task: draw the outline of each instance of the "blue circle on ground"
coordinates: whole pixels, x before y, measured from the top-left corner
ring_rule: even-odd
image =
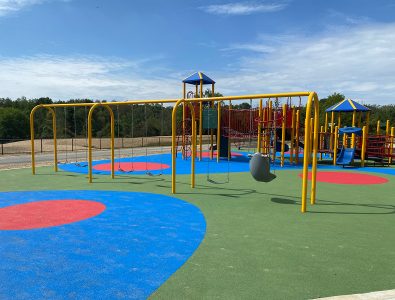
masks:
[[[103,203],[107,208],[102,214],[71,224],[40,229],[24,230],[0,231],[0,246],[2,257],[0,268],[0,299],[7,299],[124,299],[146,299],[178,269],[183,265],[199,246],[205,235],[206,225],[202,212],[194,205],[172,197],[157,194],[113,191],[30,191],[26,192],[0,192],[0,209],[7,206],[45,200],[59,200],[64,199],[91,200]]]

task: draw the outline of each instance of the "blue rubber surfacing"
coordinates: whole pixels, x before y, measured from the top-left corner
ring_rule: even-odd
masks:
[[[242,156],[235,156],[228,162],[227,158],[221,158],[218,164],[215,159],[203,158],[200,162],[198,158],[195,161],[195,173],[197,174],[218,173],[249,172],[249,159],[247,152],[236,152],[242,154]],[[171,154],[158,154],[154,155],[150,155],[147,157],[131,157],[116,159],[115,164],[115,175],[145,175],[146,171],[123,172],[118,170],[117,162],[124,162],[159,163],[171,166]],[[395,168],[390,168],[369,167],[363,168],[355,167],[342,169],[342,166],[338,166],[319,164],[317,169],[334,170],[349,170],[387,174],[395,176]],[[59,164],[59,168],[64,171],[84,174],[88,174],[88,167],[86,162],[75,164],[76,163]],[[178,155],[176,162],[177,175],[187,175],[191,173],[191,162],[190,158],[185,160]],[[280,165],[280,160],[276,159],[276,163],[271,165],[271,169],[276,171],[287,170],[301,170],[303,166],[301,161],[298,165],[292,164],[286,159],[285,164],[282,168]],[[171,175],[171,167],[161,170],[153,170],[149,172],[155,175]],[[110,171],[101,171],[93,169],[93,174],[100,175],[110,175]],[[110,160],[101,160],[92,162],[93,166],[101,164],[110,163]],[[286,154],[285,157],[288,158],[290,154]],[[299,156],[302,158],[303,154]],[[280,153],[276,156],[279,157]]]
[[[175,198],[156,194],[144,193],[101,191],[31,191],[26,192],[0,192],[0,208],[13,205],[45,200],[79,199],[100,202],[107,206],[103,213],[92,218],[65,225],[40,229],[0,231],[0,246],[2,262],[0,266],[0,299],[146,299],[178,269],[183,265],[194,252],[204,238],[206,227],[204,216],[198,208],[191,204]]]

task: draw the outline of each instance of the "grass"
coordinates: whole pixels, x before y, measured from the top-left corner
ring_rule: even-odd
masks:
[[[395,288],[395,235],[394,231],[395,213],[395,177],[388,175],[379,175],[389,179],[388,184],[359,186],[318,183],[317,204],[305,214],[300,213],[301,180],[298,176],[299,171],[277,171],[278,179],[268,184],[255,182],[248,173],[235,173],[230,175],[230,184],[212,184],[207,182],[204,175],[197,175],[197,186],[193,191],[189,186],[189,176],[178,176],[177,197],[194,204],[202,210],[207,222],[207,231],[204,241],[189,261],[150,297],[154,299],[306,299],[334,295],[358,293]],[[62,173],[54,176],[51,167],[38,168],[38,175],[32,176],[29,169],[0,171],[0,187],[2,191],[63,189],[79,189],[143,191],[170,195],[170,177],[124,176],[112,180],[107,176],[96,176],[94,184],[88,184],[85,175]],[[225,174],[215,174],[215,179],[219,181],[227,179]]]

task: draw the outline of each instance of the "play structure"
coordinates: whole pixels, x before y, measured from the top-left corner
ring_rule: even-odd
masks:
[[[372,132],[369,125],[370,117],[370,109],[350,99],[346,99],[326,109],[325,122],[323,127],[321,126],[319,141],[319,153],[331,154],[330,155],[334,165],[340,165],[344,166],[351,165],[354,159],[359,159],[361,167],[365,166],[365,161],[370,160],[384,164],[391,164],[395,156],[394,148],[395,142],[395,128],[390,126],[390,120],[386,120],[386,127],[384,135],[381,131],[380,121],[377,121],[377,127],[375,132]],[[351,125],[342,120],[352,113]],[[337,123],[334,115],[337,114]],[[328,122],[329,118],[330,113],[330,123]]]
[[[110,161],[108,167],[113,179],[116,173],[132,173],[137,165],[142,170],[144,166],[132,163],[125,165],[118,159],[115,163],[115,136],[119,144],[120,133],[119,110],[125,106],[132,108],[141,105],[173,105],[172,114],[171,161],[172,181],[172,193],[176,193],[177,156],[179,152],[183,159],[190,159],[191,165],[191,187],[195,188],[195,162],[196,158],[202,161],[204,153],[203,149],[206,144],[209,160],[214,157],[219,163],[222,156],[229,161],[232,159],[232,144],[241,147],[247,143],[257,152],[263,155],[262,159],[256,161],[257,165],[250,170],[263,170],[266,176],[259,176],[252,174],[255,179],[266,182],[276,178],[270,174],[270,165],[276,161],[278,149],[280,152],[280,164],[284,166],[285,152],[290,148],[290,162],[299,162],[300,144],[313,153],[312,158],[305,155],[303,159],[302,202],[302,212],[306,211],[308,165],[312,162],[313,170],[313,175],[310,199],[311,204],[315,203],[316,188],[315,177],[317,163],[318,139],[318,120],[319,110],[317,93],[311,92],[305,92],[249,95],[225,97],[203,97],[203,86],[209,84],[213,96],[215,82],[203,73],[198,72],[183,80],[183,98],[179,99],[151,100],[139,100],[120,102],[92,103],[47,104],[36,106],[30,114],[31,136],[32,172],[35,175],[34,115],[37,110],[42,108],[47,109],[52,116],[54,155],[54,171],[58,171],[57,129],[56,109],[77,109],[82,108],[87,111],[86,121],[87,159],[84,163],[88,169],[88,182],[93,182],[93,166],[92,117],[94,112],[100,108],[104,109],[108,112],[110,121]],[[306,97],[306,116],[304,132],[300,131],[300,105],[302,97]],[[239,109],[232,106],[242,100],[250,102],[250,107],[246,109]],[[195,86],[195,92],[186,93],[186,84],[191,84]],[[292,141],[289,146],[285,143],[286,135],[290,135]],[[298,99],[299,107],[292,106],[292,99]],[[146,175],[153,175],[150,171],[146,160]],[[287,103],[280,107],[279,103],[283,98]],[[258,105],[254,106],[254,101],[258,101]],[[133,157],[133,145],[130,152]],[[203,139],[208,137],[208,143]],[[310,117],[314,111],[314,118]],[[306,139],[304,135],[311,137]],[[118,156],[122,155],[119,150]]]

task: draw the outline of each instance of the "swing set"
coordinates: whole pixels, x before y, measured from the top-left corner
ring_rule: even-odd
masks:
[[[147,105],[160,104],[162,108],[161,115],[161,136],[164,124],[163,111],[164,104],[172,106],[172,124],[171,148],[172,172],[171,178],[172,186],[172,193],[176,193],[177,150],[181,150],[183,158],[187,158],[187,149],[186,141],[190,140],[191,180],[191,187],[195,188],[195,159],[203,160],[203,147],[207,146],[209,153],[207,161],[207,174],[206,181],[214,183],[229,183],[229,179],[232,143],[236,143],[241,139],[248,141],[250,146],[256,141],[256,154],[252,156],[250,163],[252,176],[258,181],[269,182],[277,176],[269,172],[276,159],[277,139],[281,128],[281,166],[284,162],[285,142],[286,133],[291,135],[291,151],[290,162],[296,149],[296,161],[298,161],[299,145],[299,138],[303,136],[305,154],[313,152],[312,158],[308,155],[303,156],[302,205],[301,211],[306,212],[306,206],[308,179],[308,166],[312,162],[312,179],[310,199],[311,204],[315,204],[318,137],[318,116],[319,110],[318,97],[315,92],[304,92],[269,94],[246,95],[226,97],[215,97],[203,98],[203,84],[212,84],[212,95],[214,95],[214,86],[215,82],[202,73],[198,72],[184,80],[183,98],[179,99],[149,100],[141,100],[117,102],[42,104],[33,108],[30,115],[32,167],[32,173],[35,174],[34,125],[34,114],[39,109],[45,108],[52,114],[54,151],[54,170],[58,172],[56,117],[56,109],[64,108],[67,121],[67,108],[73,108],[84,107],[87,112],[85,137],[88,143],[87,152],[88,182],[93,183],[93,171],[92,118],[96,109],[103,108],[108,112],[110,121],[110,140],[111,178],[115,178],[115,138],[116,126],[118,141],[124,133],[126,127],[123,123],[120,111],[121,106],[129,106],[132,112],[130,135],[134,139],[134,114],[133,110],[136,105],[145,105],[144,113],[145,121],[145,136],[148,137],[148,121],[146,109]],[[300,112],[296,113],[296,108],[288,103],[283,105],[283,109],[273,108],[272,99],[290,99],[294,97],[307,97],[306,116],[303,135],[300,129]],[[219,163],[221,158],[227,159],[228,169],[225,181],[218,181],[213,179],[210,172],[215,160]],[[251,105],[249,110],[240,113],[239,109],[234,109],[233,102],[249,100]],[[195,98],[187,98],[186,91],[186,83],[193,83],[196,87]],[[178,110],[182,108],[181,139],[177,139],[178,129]],[[124,173],[134,173],[134,167],[126,169],[122,167],[122,162],[118,160],[117,171]],[[135,148],[132,143],[130,150],[132,162],[136,156]],[[252,108],[253,100],[259,100],[259,108]],[[203,136],[204,129],[209,141],[204,145]],[[145,161],[148,166],[149,153],[146,147]],[[117,154],[121,159],[122,151],[119,145]],[[190,137],[187,139],[187,125],[190,129]],[[65,130],[64,137],[67,137],[67,123],[65,123]],[[146,175],[155,176],[146,168]],[[76,126],[74,126],[74,136],[77,136]],[[159,176],[164,173],[161,166]],[[315,118],[310,118],[313,110]],[[76,163],[81,163],[76,155]],[[116,110],[116,119],[113,110],[114,106]],[[162,143],[159,151],[163,152]],[[228,108],[223,104],[229,102]],[[266,107],[262,106],[266,100]],[[264,173],[259,176],[258,171]],[[208,125],[205,125],[205,117]],[[241,121],[244,116],[244,122]]]
[[[79,137],[77,133],[77,119],[76,108],[79,106],[72,106],[73,110],[72,118],[73,120],[73,131],[72,140],[71,151],[75,153],[74,161],[68,154],[69,150],[68,140],[70,137],[68,133],[68,116],[69,118],[68,111],[68,107],[63,107],[63,117],[64,121],[63,136],[65,151],[64,150],[65,156],[65,160],[57,163],[66,164],[71,163],[78,167],[86,167],[88,159],[87,142],[88,138],[87,127],[87,106],[84,106],[84,139],[85,143],[84,146],[85,160],[81,162],[78,152],[78,143]],[[56,115],[57,108],[54,106],[54,111]]]
[[[130,169],[123,168],[121,160],[122,155],[121,150],[123,147],[122,145],[118,145],[118,156],[117,170],[122,173],[129,174],[135,172],[134,162],[135,164],[135,155],[134,148],[135,150],[134,142],[135,136],[134,131],[135,127],[134,114],[134,108],[135,104],[131,102],[130,106],[131,110],[130,135],[131,141],[130,152],[130,156],[127,157],[131,160]],[[154,174],[148,167],[149,163],[149,155],[147,146],[145,149],[145,174],[149,176],[159,176],[163,175],[163,159],[162,155],[163,153],[163,149],[160,137],[164,136],[163,135],[164,121],[164,110],[163,103],[161,103],[160,124],[160,136],[158,140],[159,142],[160,171],[158,174]],[[117,128],[117,136],[118,144],[121,139],[121,133],[124,127],[121,121],[120,113],[120,109],[119,105],[116,106]],[[148,127],[147,108],[147,104],[144,104],[144,124],[145,138],[148,139]]]

